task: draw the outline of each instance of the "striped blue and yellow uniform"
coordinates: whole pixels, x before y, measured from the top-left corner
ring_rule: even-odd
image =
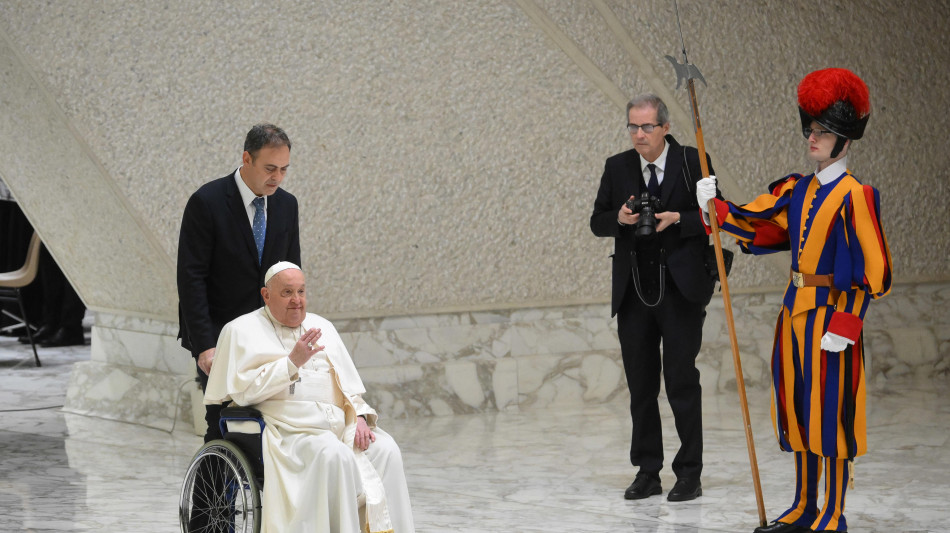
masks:
[[[776,326],[771,364],[772,376],[772,416],[778,444],[784,451],[795,452],[799,482],[797,503],[779,519],[818,530],[846,530],[843,513],[844,491],[851,466],[850,460],[867,452],[864,357],[861,330],[869,301],[888,294],[891,284],[891,258],[880,219],[878,190],[860,183],[847,169],[837,178],[822,186],[815,175],[792,174],[772,184],[768,193],[743,206],[717,200],[717,217],[721,230],[735,236],[742,250],[756,255],[791,250],[791,271],[833,277],[832,286],[796,286],[790,277]],[[828,458],[826,497],[826,510],[819,513],[815,503],[820,467],[815,461],[822,457]],[[821,349],[821,338],[827,330],[855,341],[843,352],[826,352]]]

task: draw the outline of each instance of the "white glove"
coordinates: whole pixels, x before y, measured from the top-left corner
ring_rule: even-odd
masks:
[[[704,213],[708,213],[708,204],[709,200],[715,198],[717,193],[716,182],[716,176],[713,175],[707,178],[703,178],[697,182],[696,195],[697,200],[700,207]]]
[[[847,338],[830,332],[826,332],[821,339],[821,349],[830,352],[841,352],[850,344],[854,342]]]

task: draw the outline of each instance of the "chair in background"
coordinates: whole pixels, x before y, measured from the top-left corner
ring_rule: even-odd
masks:
[[[25,309],[21,292],[22,288],[30,284],[36,277],[38,269],[41,240],[35,230],[30,241],[25,261],[22,267],[14,271],[0,273],[0,301],[17,302],[22,316],[17,316],[4,309],[3,313],[19,322],[12,327],[24,326],[32,348],[37,368],[41,366],[33,336],[33,331],[35,327],[30,325]]]

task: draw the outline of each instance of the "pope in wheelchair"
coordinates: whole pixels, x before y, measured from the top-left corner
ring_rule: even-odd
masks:
[[[306,532],[335,533],[378,532],[411,533],[414,527],[401,453],[393,438],[376,426],[377,414],[360,396],[366,391],[355,366],[336,329],[328,320],[306,311],[305,276],[298,266],[281,261],[267,270],[261,293],[266,306],[228,322],[220,334],[205,395],[204,404],[231,403],[257,408],[264,421],[260,442],[265,479],[260,523],[262,532]]]

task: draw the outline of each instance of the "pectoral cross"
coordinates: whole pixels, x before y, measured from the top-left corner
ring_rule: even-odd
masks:
[[[290,395],[294,395],[295,391],[295,387],[297,383],[302,381],[302,378],[297,377],[299,378],[296,381],[292,382],[289,388]]]

